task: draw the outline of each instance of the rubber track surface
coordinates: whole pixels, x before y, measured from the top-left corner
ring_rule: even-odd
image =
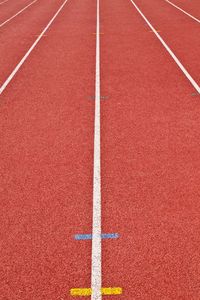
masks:
[[[0,110],[0,117],[1,123],[0,132],[1,138],[0,161],[1,200],[0,204],[1,216],[1,251],[0,264],[1,286],[0,291],[2,299],[53,300],[69,299],[69,289],[73,287],[90,286],[90,243],[78,242],[73,239],[74,233],[91,233],[92,195],[93,121],[94,111],[94,101],[91,97],[94,93],[95,39],[93,32],[95,32],[96,11],[95,2],[90,0],[70,1],[69,1],[48,32],[48,37],[42,40],[1,97]]]
[[[199,202],[199,172],[200,162],[198,153],[200,149],[199,142],[200,134],[199,99],[191,96],[193,89],[166,51],[135,10],[131,2],[119,0],[111,1],[103,0],[101,6],[102,34],[102,95],[109,95],[109,100],[102,102],[102,168],[103,228],[104,232],[109,231],[118,232],[121,238],[116,241],[104,241],[103,246],[103,286],[117,285],[123,287],[124,292],[120,299],[140,300],[159,299],[173,300],[182,299],[196,299],[200,298],[199,285],[200,266],[199,253],[200,249],[199,222],[200,207]]]
[[[119,296],[104,296],[102,300],[177,300],[200,299],[199,279],[200,275],[200,225],[199,178],[200,172],[199,145],[200,107],[199,96],[156,37],[135,9],[129,0],[100,0],[101,72],[101,138],[102,182],[102,233],[119,233],[119,239],[103,240],[103,287],[123,287],[123,294]],[[91,278],[91,241],[74,241],[74,234],[90,234],[92,229],[92,202],[94,99],[95,81],[96,2],[91,0],[68,0],[67,4],[1,96],[0,103],[0,225],[1,254],[0,259],[0,299],[5,300],[70,300],[69,288],[89,288]],[[135,0],[138,5],[199,84],[199,24],[161,0]],[[2,29],[0,39],[0,83],[4,81],[61,5],[62,0],[48,1],[42,0],[37,3]],[[26,2],[17,0],[13,9]]]

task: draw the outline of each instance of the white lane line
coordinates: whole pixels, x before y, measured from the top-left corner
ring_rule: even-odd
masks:
[[[134,2],[133,0],[130,0],[136,9],[148,25],[157,37],[168,52],[174,60],[179,67],[190,82],[199,94],[200,94],[200,87],[197,83],[192,77],[173,52],[170,48],[165,42],[160,35],[151,24],[138,7]]]
[[[4,0],[6,1],[0,2],[0,6],[1,5],[5,3],[9,1],[8,0]]]
[[[36,46],[42,37],[48,29],[59,13],[67,2],[69,0],[65,0],[56,13],[44,29],[32,45],[21,60],[17,65],[15,68],[3,84],[0,88],[0,94],[2,94],[2,93],[13,78],[23,64],[26,60],[30,54]]]
[[[20,14],[29,7],[33,4],[39,0],[35,0],[29,4],[19,11],[14,15],[2,23],[0,25],[0,29],[2,27],[7,23],[13,19]]]
[[[167,2],[176,8],[181,11],[185,14],[192,18],[194,20],[198,22],[199,24],[200,22],[200,20],[191,15],[192,14],[187,13],[187,12],[176,5],[168,0],[163,0]]]
[[[92,292],[91,299],[94,300],[101,300],[102,298],[101,292],[102,280],[101,252],[101,168],[100,145],[100,29],[99,4],[99,0],[97,0],[97,11],[96,34],[96,67],[95,90],[95,109],[94,132],[94,156],[93,179],[93,212],[92,235],[92,250],[91,283]]]

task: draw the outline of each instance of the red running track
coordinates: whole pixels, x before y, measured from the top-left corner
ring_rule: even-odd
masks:
[[[124,292],[120,299],[140,300],[159,299],[171,300],[184,299],[200,299],[199,279],[200,271],[200,254],[199,215],[200,211],[199,198],[199,179],[200,161],[198,153],[200,149],[199,143],[200,109],[199,97],[192,98],[191,94],[194,90],[178,67],[129,1],[115,0],[108,1],[104,0],[101,3],[101,29],[104,34],[101,39],[102,85],[102,95],[109,95],[109,100],[102,103],[102,163],[103,231],[110,231],[119,232],[121,238],[116,242],[105,241],[103,245],[103,286],[118,285],[123,287]],[[155,9],[151,12],[146,10],[150,19],[154,17],[154,21],[163,34],[164,25],[154,15],[159,13],[165,15],[163,9],[158,7],[155,2]],[[167,41],[171,42],[176,34],[176,44],[180,43],[177,32],[164,32],[170,37]],[[153,1],[137,1],[140,6],[150,2],[153,7]],[[170,16],[173,24],[177,21],[172,10]],[[172,25],[166,22],[165,27],[170,29]],[[188,58],[188,67],[192,66]],[[194,49],[194,56],[199,48]]]
[[[105,99],[101,101],[102,191],[102,232],[120,233],[119,240],[103,240],[103,287],[123,287],[123,294],[119,296],[104,296],[103,299],[154,300],[200,299],[199,281],[200,269],[199,172],[200,168],[199,151],[200,126],[199,107],[199,97],[194,95],[195,90],[135,9],[129,0],[100,0],[101,40],[101,96]],[[95,57],[96,2],[89,0],[68,1],[60,14],[1,96],[0,107],[0,130],[1,144],[0,151],[1,221],[0,294],[3,300],[70,300],[69,288],[90,287],[91,241],[74,241],[73,235],[79,233],[92,233],[92,191]],[[198,59],[199,47],[197,36],[199,25],[164,2],[137,0],[137,4],[199,83],[198,71],[200,66]],[[42,30],[62,3],[57,0],[48,5],[46,1],[40,1],[4,28],[0,52],[5,51],[0,77],[2,83]],[[23,37],[24,43],[19,42]]]
[[[0,29],[1,34],[0,37],[0,65],[5,66],[0,69],[0,82],[3,83],[27,51],[42,31],[62,3],[62,0],[53,0],[50,6],[47,1],[41,0],[32,5],[28,9],[5,25]],[[42,39],[47,39],[46,34]]]
[[[91,233],[92,199],[92,185],[93,129],[94,101],[92,97],[94,93],[95,47],[96,5],[94,1],[88,0],[73,1],[69,0],[66,5],[49,30],[47,38],[41,40],[19,72],[1,96],[0,111],[0,125],[1,146],[0,150],[1,212],[1,252],[0,263],[1,285],[0,292],[2,299],[20,300],[25,299],[37,300],[48,299],[56,300],[69,299],[69,288],[80,286],[90,286],[90,243],[77,243],[73,238],[74,233]]]
[[[172,0],[174,1],[169,1],[176,5],[180,7],[180,8],[184,10],[188,13],[199,19],[200,19],[200,7],[199,2],[198,0],[188,1],[176,0]]]
[[[19,11],[29,4],[35,0],[18,0],[12,1],[14,0],[10,0],[0,5],[0,24],[6,20],[7,19],[14,15]],[[4,0],[0,1],[0,2],[4,2],[2,1]]]
[[[144,0],[136,0],[135,2],[155,28],[160,33],[164,40],[170,47],[174,52],[179,59],[195,80],[200,84],[200,64],[199,57],[200,41],[199,36],[200,24],[195,21],[163,0],[152,0],[148,1]]]

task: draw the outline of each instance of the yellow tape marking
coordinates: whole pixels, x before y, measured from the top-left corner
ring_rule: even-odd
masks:
[[[92,293],[92,289],[90,288],[73,288],[75,289],[71,289],[70,292],[71,296],[90,296]]]
[[[91,296],[92,294],[92,289],[90,288],[74,288],[70,290],[71,297],[72,296]],[[114,288],[109,287],[107,288],[101,288],[101,294],[104,295],[118,295],[122,294],[122,288],[118,287],[114,287]]]
[[[122,294],[122,288],[118,287],[113,287],[115,288],[108,287],[110,288],[103,288],[101,289],[102,295],[117,295]]]

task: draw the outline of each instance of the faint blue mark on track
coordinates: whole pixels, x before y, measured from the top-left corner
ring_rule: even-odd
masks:
[[[74,239],[77,240],[91,240],[92,238],[92,234],[76,234],[75,236],[74,234]],[[117,233],[104,233],[106,234],[101,234],[101,239],[115,239],[119,238],[119,234]]]

